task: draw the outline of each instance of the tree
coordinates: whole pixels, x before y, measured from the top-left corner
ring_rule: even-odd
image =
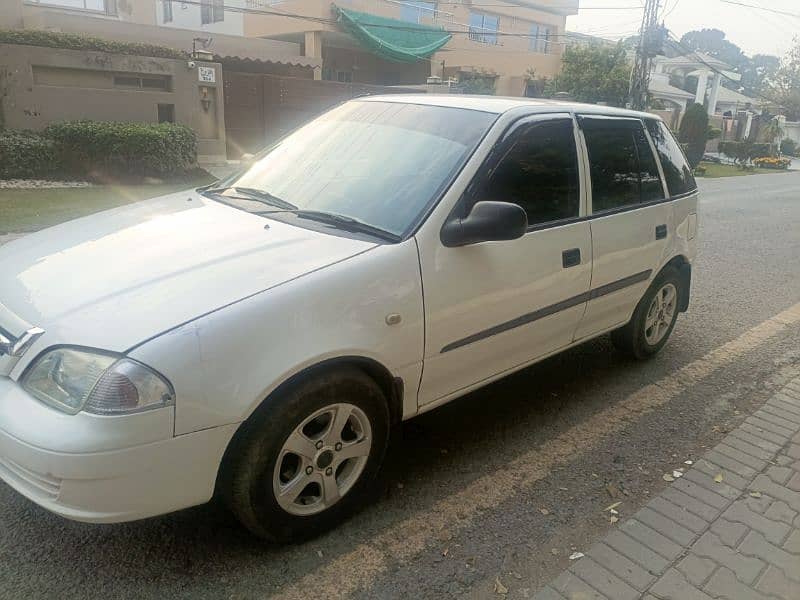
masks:
[[[763,137],[769,145],[773,154],[778,154],[779,140],[783,137],[785,133],[778,120],[777,117],[773,117],[763,129]]]
[[[776,73],[766,81],[766,87],[769,98],[783,107],[788,120],[800,120],[800,38],[795,37],[793,46],[782,60]]]
[[[692,168],[696,168],[703,156],[709,133],[708,122],[708,115],[704,106],[697,103],[693,103],[686,110],[681,122],[679,130],[679,141],[685,144],[687,158]]]
[[[722,79],[722,85],[730,89],[741,92],[749,96],[757,96],[761,93],[764,80],[770,77],[777,70],[780,58],[774,56],[760,54],[749,57],[734,43],[726,39],[726,35],[723,31],[716,29],[704,29],[697,31],[690,31],[682,36],[678,49],[680,54],[685,54],[687,50],[697,51],[718,59],[730,65],[737,72],[741,74],[741,80],[737,82],[726,79]]]
[[[726,39],[726,34],[722,30],[713,29],[703,29],[699,31],[690,31],[683,35],[681,39],[681,46],[693,51],[698,51],[718,59],[734,67],[738,67],[749,60],[738,46]]]
[[[552,79],[547,82],[545,93],[550,96],[560,92],[566,92],[577,101],[591,103],[604,102],[616,106],[624,106],[627,97],[631,68],[623,46],[619,44],[614,47],[596,45],[567,47],[564,52],[561,72]]]

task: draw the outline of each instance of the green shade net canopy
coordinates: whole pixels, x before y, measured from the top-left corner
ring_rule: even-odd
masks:
[[[367,49],[380,57],[396,62],[412,63],[428,58],[447,43],[452,37],[443,28],[407,22],[341,8],[334,5],[338,23]]]

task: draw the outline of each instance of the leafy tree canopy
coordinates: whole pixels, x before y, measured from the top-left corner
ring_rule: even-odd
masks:
[[[681,53],[685,53],[687,49],[700,52],[716,58],[730,65],[741,75],[741,80],[737,82],[723,79],[722,85],[750,96],[757,96],[761,93],[765,80],[773,75],[777,69],[780,61],[778,57],[760,54],[749,57],[734,43],[727,39],[725,32],[714,28],[688,32],[682,36],[678,49]]]
[[[627,96],[631,66],[622,43],[614,47],[595,45],[566,47],[563,57],[562,71],[547,83],[545,93],[551,96],[560,92],[565,92],[571,95],[576,101],[592,103],[603,102],[616,106],[623,106]]]
[[[769,77],[766,82],[767,95],[773,100],[783,106],[786,115],[789,120],[800,120],[800,38],[795,37],[793,46],[782,60],[775,74]]]

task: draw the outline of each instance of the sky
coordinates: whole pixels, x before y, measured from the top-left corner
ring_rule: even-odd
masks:
[[[721,0],[662,0],[658,18],[678,37],[689,31],[705,28],[716,28],[726,32],[726,38],[740,47],[748,55],[761,54],[784,55],[791,46],[793,36],[800,36],[800,0],[739,0],[744,3],[792,13],[798,16],[783,15],[757,9],[725,3]],[[579,0],[579,15],[567,17],[567,30],[580,32],[615,39],[636,33],[641,23],[642,13],[641,5],[644,0]],[[597,9],[600,7],[615,7],[612,9]]]

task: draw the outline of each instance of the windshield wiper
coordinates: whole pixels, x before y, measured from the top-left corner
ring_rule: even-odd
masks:
[[[287,210],[266,211],[254,213],[260,215],[267,215],[279,213],[289,213],[294,214],[299,218],[303,218],[316,221],[335,226],[343,230],[364,233],[393,242],[399,242],[402,238],[398,235],[360,220],[355,218],[335,213],[323,211],[303,209],[285,209]]]
[[[254,188],[233,186],[228,187],[204,189],[203,193],[209,193],[219,195],[227,191],[231,191],[244,197],[243,199],[250,200],[288,210],[296,210],[297,206],[274,195],[268,192]]]

